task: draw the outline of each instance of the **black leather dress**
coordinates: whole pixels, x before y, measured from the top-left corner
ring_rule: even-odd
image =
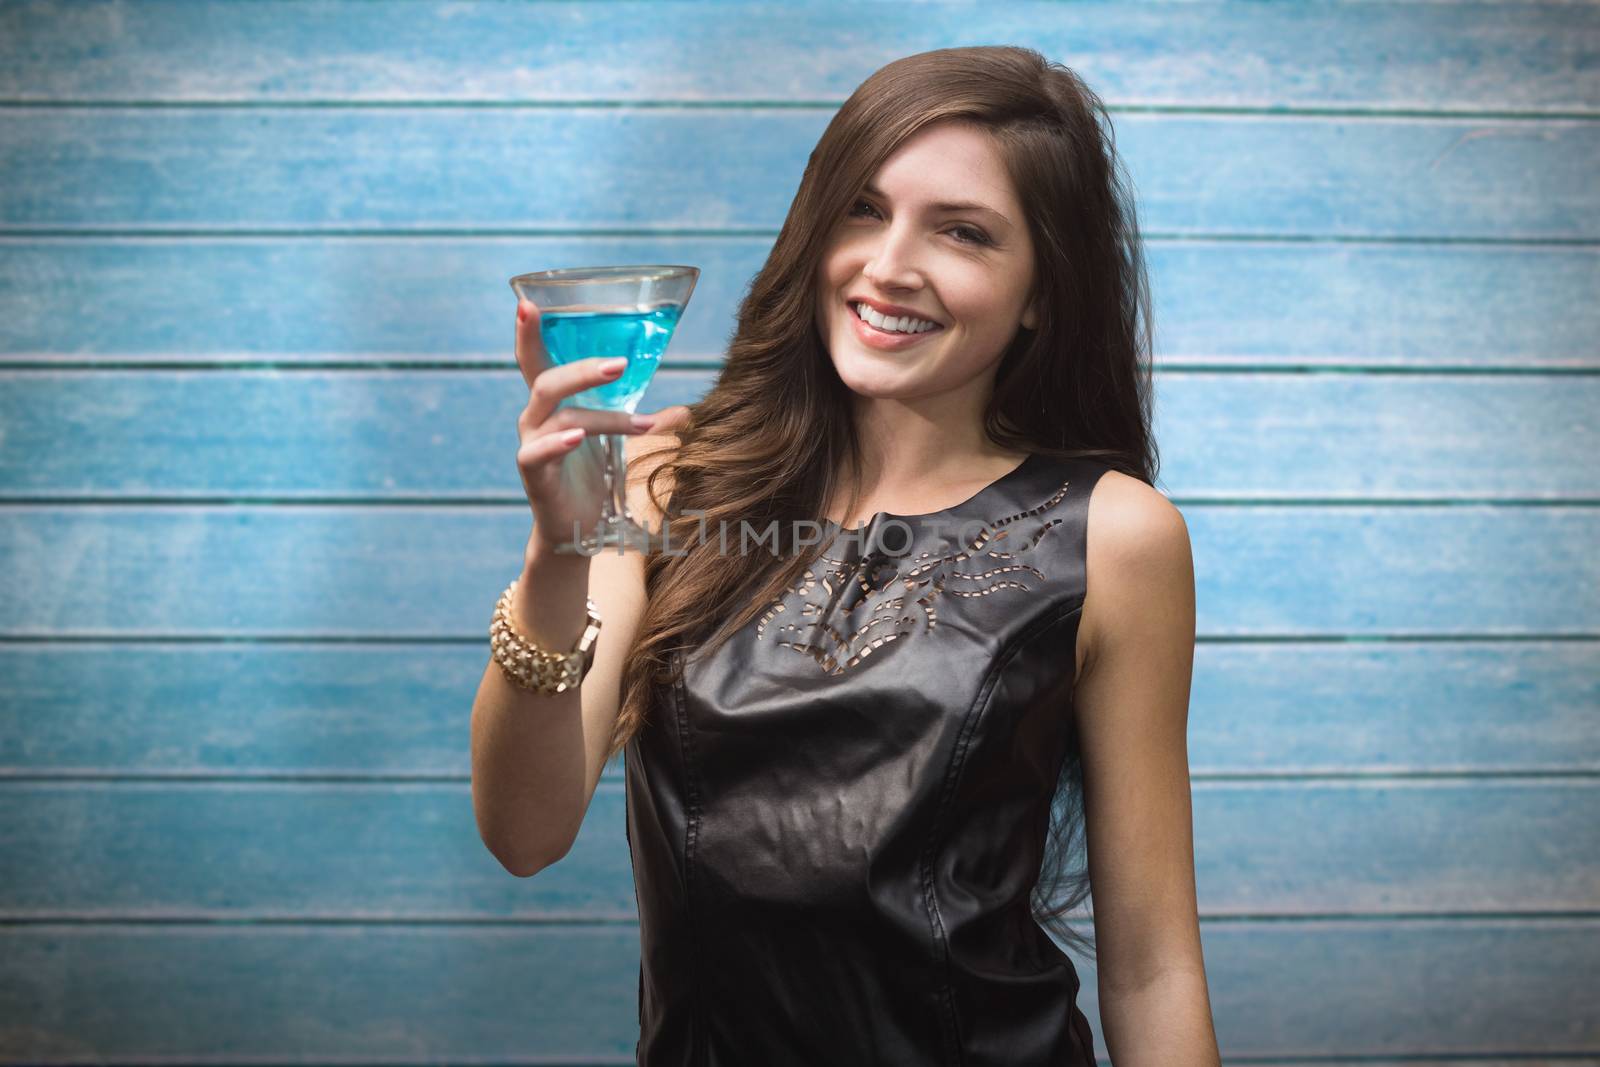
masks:
[[[1089,1022],[1076,1003],[1080,980],[1071,961],[1031,917],[1029,897],[1039,873],[1051,798],[1074,735],[1071,700],[1078,626],[1085,589],[1086,519],[1090,494],[1105,464],[1036,454],[962,504],[924,516],[874,515],[858,533],[828,524],[807,575],[708,659],[687,656],[683,683],[667,688],[625,750],[627,837],[634,868],[641,936],[638,1063],[647,1067],[842,1067],[847,1066],[1078,1067],[1095,1063]]]

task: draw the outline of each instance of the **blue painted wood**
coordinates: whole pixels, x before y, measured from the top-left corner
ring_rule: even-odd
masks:
[[[466,781],[471,770],[461,731],[488,659],[485,609],[481,637],[464,630],[447,641],[239,642],[224,633],[183,642],[67,641],[0,642],[0,777],[186,777],[368,780],[384,776]],[[1444,773],[1593,773],[1600,770],[1600,682],[1592,642],[1527,640],[1233,641],[1203,632],[1196,651],[1188,734],[1191,772],[1198,781],[1218,776],[1378,775]],[[607,780],[620,779],[620,759],[605,768]],[[219,693],[249,694],[249,700],[218,700]]]
[[[0,919],[118,918],[204,920],[319,916],[348,921],[503,919],[634,921],[637,913],[626,839],[622,782],[602,782],[570,854],[529,881],[509,877],[478,840],[468,783],[267,781],[92,782],[68,780],[0,783],[0,868],[11,872],[0,886]],[[1197,894],[1202,915],[1308,920],[1309,916],[1578,912],[1600,895],[1600,823],[1593,819],[1600,782],[1593,775],[1520,779],[1481,774],[1432,778],[1369,777],[1361,780],[1199,781],[1193,786]]]
[[[347,1060],[415,1064],[455,1061],[561,1064],[629,1062],[637,1035],[634,1001],[639,945],[632,925],[456,924],[343,926],[289,920],[265,925],[36,925],[0,928],[0,994],[19,1011],[0,1035],[7,1058],[32,1062],[86,1062],[97,1057],[149,1060],[191,1059],[202,1048],[208,1063]],[[1438,1050],[1426,1063],[1529,1062],[1519,1058],[1600,1047],[1600,1019],[1547,992],[1588,969],[1600,951],[1600,927],[1590,920],[1554,917],[1523,919],[1457,917],[1448,921],[1363,919],[1265,925],[1228,919],[1201,923],[1219,1039],[1230,1057],[1307,1058],[1290,1050],[1338,1050],[1338,1055],[1404,1057],[1418,1049]],[[1095,968],[1085,960],[1081,1001],[1093,1019],[1099,1015]],[[1097,1051],[1107,1054],[1097,1025]]]
[[[1198,884],[1213,1005],[1225,1054],[1263,1064],[1425,1058],[1432,1064],[1600,1063],[1590,977],[1599,953],[1600,703],[1593,368],[1600,367],[1600,206],[1592,176],[1600,146],[1600,7],[1567,3],[925,4],[886,31],[854,5],[300,2],[231,3],[0,4],[0,368],[0,504],[0,919],[0,1059],[31,1064],[106,1060],[631,1063],[637,948],[614,763],[571,856],[531,881],[505,876],[477,840],[468,798],[466,716],[484,662],[487,606],[518,561],[528,522],[508,459],[522,390],[511,362],[511,274],[544,266],[620,261],[693,262],[706,270],[647,408],[697,397],[724,350],[738,296],[763,259],[820,126],[863,76],[895,56],[947,44],[1019,40],[1070,63],[1107,97],[1137,187],[1157,300],[1158,418],[1166,487],[1181,502],[1196,550],[1201,632],[1190,721]],[[1086,1011],[1098,1019],[1093,968],[1082,963]],[[665,39],[672,62],[638,66]]]
[[[812,148],[834,112],[832,107],[753,109],[395,109],[197,110],[16,109],[0,112],[0,223],[16,232],[134,227],[146,232],[173,230],[510,230],[687,229],[741,232],[778,229]],[[1156,234],[1412,238],[1589,239],[1600,237],[1600,185],[1591,178],[1600,150],[1600,125],[1577,119],[1390,118],[1127,115],[1117,116],[1117,145],[1138,190],[1140,223]]]
[[[118,505],[39,504],[0,509],[0,634],[11,637],[229,635],[260,637],[430,638],[487,633],[486,608],[519,568],[532,521],[526,506]],[[1235,637],[1548,636],[1590,637],[1600,630],[1600,508],[1574,507],[1193,504],[1184,509],[1195,557],[1199,633]]]
[[[261,361],[288,364],[494,361],[511,369],[514,301],[507,279],[527,269],[613,262],[689,262],[704,271],[664,362],[720,361],[733,331],[736,302],[770,247],[770,237],[417,238],[391,235],[371,238],[0,238],[0,292],[7,292],[7,314],[0,317],[0,365],[19,361],[89,365],[128,360],[186,365]],[[1157,321],[1157,358],[1167,365],[1216,365],[1234,368],[1326,366],[1516,369],[1600,367],[1600,300],[1600,254],[1594,245],[1358,244],[1222,238],[1148,242]]]
[[[212,498],[523,500],[514,469],[518,417],[529,397],[519,372],[380,370],[194,372],[185,370],[84,372],[0,371],[0,498]],[[1482,375],[1386,377],[1259,372],[1252,373],[1157,372],[1156,430],[1164,455],[1160,487],[1185,503],[1196,498],[1325,500],[1330,498],[1543,500],[1600,499],[1600,419],[1600,378]],[[642,412],[697,400],[711,388],[714,372],[662,370],[639,405]]]
[[[525,4],[326,0],[229,4],[222,18],[214,5],[168,0],[82,0],[74,4],[12,3],[0,8],[0,97],[15,99],[307,102],[670,100],[736,104],[752,98],[842,101],[871,71],[901,55],[955,45],[1020,41],[1072,65],[1109,100],[1140,106],[1327,107],[1592,113],[1600,96],[1600,28],[1591,5],[1570,3],[1378,2],[1353,5],[1323,0],[1237,7],[1212,3],[1033,2],[917,4],[914,17],[873,23],[860,4],[838,2],[703,4],[545,2]],[[640,64],[639,57],[660,55],[662,39],[674,41],[670,62]]]

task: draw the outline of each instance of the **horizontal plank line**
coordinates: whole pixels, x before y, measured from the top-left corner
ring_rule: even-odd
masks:
[[[527,507],[524,496],[455,497],[387,495],[370,497],[241,495],[220,496],[199,494],[190,496],[0,495],[0,509],[36,507],[282,507],[367,508],[390,507],[423,508]],[[1574,497],[1534,498],[1504,497],[1283,497],[1264,496],[1244,498],[1197,495],[1173,495],[1168,498],[1176,505],[1201,505],[1209,507],[1274,507],[1363,508],[1376,506],[1402,508],[1427,507],[1592,508],[1600,504],[1600,498]]]
[[[1256,1067],[1361,1067],[1368,1064],[1389,1067],[1396,1064],[1438,1065],[1453,1067],[1474,1063],[1501,1064],[1527,1063],[1536,1067],[1560,1061],[1589,1066],[1600,1062],[1597,1052],[1506,1051],[1427,1054],[1255,1056],[1228,1052],[1225,1062]],[[117,1063],[121,1067],[305,1067],[305,1060],[287,1061],[238,1055],[131,1057],[119,1053],[113,1062],[97,1053],[87,1058],[49,1058],[39,1064],[62,1065]],[[531,1055],[517,1060],[452,1053],[448,1062],[466,1067],[633,1067],[637,1060],[631,1055],[555,1056]],[[386,1056],[380,1059],[368,1059],[357,1056],[323,1054],[315,1062],[333,1067],[433,1067],[441,1061],[436,1057],[413,1059],[402,1056]],[[1095,1059],[1096,1067],[1111,1067],[1111,1060]]]
[[[1476,1052],[1353,1055],[1347,1054],[1309,1055],[1242,1055],[1229,1052],[1225,1060],[1229,1064],[1249,1064],[1258,1067],[1359,1067],[1364,1064],[1392,1067],[1396,1064],[1438,1064],[1450,1067],[1474,1063],[1504,1064],[1525,1062],[1540,1067],[1557,1062],[1571,1062],[1583,1065],[1600,1064],[1600,1050],[1584,1051],[1543,1051],[1536,1053],[1508,1051]],[[1109,1060],[1096,1060],[1097,1066],[1111,1067]]]
[[[596,1054],[592,1056],[542,1056],[536,1054],[515,1060],[452,1052],[444,1061],[437,1055],[414,1059],[403,1056],[386,1056],[376,1060],[351,1055],[319,1054],[312,1060],[287,1061],[244,1055],[210,1055],[131,1056],[118,1052],[112,1059],[106,1052],[96,1051],[78,1056],[58,1055],[33,1061],[40,1067],[98,1067],[110,1063],[123,1067],[305,1067],[308,1062],[324,1067],[435,1067],[442,1062],[470,1067],[635,1067],[635,1057]],[[1438,1061],[1450,1067],[1458,1058]],[[1553,1058],[1546,1053],[1536,1061],[1541,1063]],[[1329,1061],[1329,1067],[1339,1067],[1343,1061]],[[1406,1058],[1384,1058],[1384,1064]],[[1267,1067],[1279,1061],[1260,1061]],[[587,0],[591,3],[609,2],[605,0]]]
[[[392,359],[368,361],[345,358],[280,360],[257,359],[190,361],[171,359],[134,359],[56,360],[37,357],[15,360],[0,352],[0,376],[14,372],[178,371],[208,373],[270,370],[273,374],[328,370],[417,372],[422,371],[454,372],[515,371],[518,365],[511,359],[452,360],[424,359]],[[715,372],[723,366],[723,360],[715,356],[701,359],[682,358],[659,364],[660,372]],[[1570,368],[1587,373],[1600,373],[1599,366],[1593,368]],[[1553,368],[1565,373],[1568,368]]]
[[[779,230],[771,228],[503,227],[421,227],[401,230],[390,227],[263,228],[126,226],[109,228],[13,227],[0,227],[0,240],[170,240],[174,238],[316,240],[335,238],[371,240],[466,239],[505,241],[539,238],[601,240],[679,238],[742,240],[776,238]],[[1208,243],[1279,245],[1445,246],[1530,248],[1568,247],[1583,248],[1600,247],[1600,237],[1405,235],[1376,234],[1370,235],[1200,232],[1186,233],[1144,229],[1140,236],[1145,243],[1195,244]]]
[[[318,372],[330,370],[415,372],[434,371],[445,373],[517,370],[515,360],[494,358],[445,360],[429,357],[364,360],[339,357],[280,360],[252,358],[193,360],[166,358],[53,359],[34,354],[18,360],[0,352],[0,376],[11,373],[127,371],[134,370],[227,373],[268,370],[275,373]],[[1262,362],[1258,355],[1250,361],[1207,362],[1205,357],[1176,356],[1137,363],[1141,369],[1148,367],[1162,374],[1298,375],[1395,376],[1446,377],[1575,376],[1584,377],[1600,375],[1600,362],[1593,366],[1434,364],[1398,365],[1342,360],[1319,363]],[[716,372],[725,364],[721,357],[681,357],[660,364],[660,372]]]
[[[788,99],[750,98],[728,99],[651,99],[593,98],[554,100],[512,100],[437,98],[386,100],[351,98],[306,98],[291,100],[196,98],[177,100],[142,98],[81,99],[0,98],[0,110],[160,110],[317,111],[502,110],[523,112],[602,111],[837,111],[845,102],[844,98]],[[1118,103],[1106,100],[1106,110],[1112,115],[1170,115],[1190,117],[1319,117],[1382,120],[1393,119],[1534,122],[1600,122],[1600,110],[1586,107],[1551,110],[1460,108],[1412,108],[1376,106],[1256,105],[1189,103]]]
[[[50,926],[141,927],[246,926],[311,927],[345,926],[372,927],[527,927],[560,926],[593,927],[636,926],[638,920],[634,913],[592,912],[553,912],[537,916],[522,917],[474,915],[470,913],[402,916],[347,915],[276,915],[243,911],[237,912],[164,914],[159,916],[130,915],[119,912],[59,912],[15,910],[0,912],[0,926],[19,927]]]
[[[321,1053],[314,1059],[273,1059],[255,1056],[188,1056],[127,1056],[119,1052],[115,1058],[95,1050],[81,1059],[54,1057],[37,1061],[40,1066],[76,1064],[92,1064],[97,1067],[113,1064],[117,1067],[306,1067],[310,1064],[320,1067],[435,1067],[442,1062],[470,1067],[634,1067],[635,1059],[631,1056],[539,1056],[535,1054],[517,1059],[504,1059],[498,1056],[473,1056],[469,1053],[453,1053],[443,1062],[437,1055],[423,1059],[408,1059],[404,1056],[383,1056],[373,1060],[363,1056]],[[1445,1067],[1458,1061],[1459,1057],[1449,1057]],[[1342,1061],[1330,1061],[1330,1067],[1341,1067]],[[607,0],[589,0],[589,3],[605,3]],[[1265,1061],[1268,1067],[1275,1061]],[[1550,1057],[1542,1056],[1539,1063]]]
[[[1498,378],[1517,376],[1592,376],[1600,372],[1600,365],[1517,365],[1425,364],[1399,365],[1353,361],[1346,359],[1317,363],[1259,362],[1259,355],[1251,361],[1208,362],[1206,357],[1193,357],[1176,354],[1148,363],[1156,370],[1164,374],[1205,373],[1227,374],[1240,373],[1253,376],[1333,374],[1351,376],[1481,377]],[[721,367],[719,361],[711,365],[713,370]],[[1140,368],[1148,364],[1140,361]],[[680,364],[666,364],[675,368]]]
[[[67,783],[123,786],[187,786],[342,785],[360,788],[400,786],[470,787],[471,774],[298,771],[293,772],[234,770],[223,773],[211,771],[113,771],[66,768],[46,772],[0,767],[0,790]],[[1300,784],[1355,783],[1366,785],[1448,784],[1492,784],[1504,781],[1534,781],[1558,785],[1591,786],[1600,778],[1600,765],[1555,767],[1431,768],[1414,770],[1374,769],[1247,771],[1190,770],[1191,781],[1204,784]],[[598,788],[616,792],[622,788],[621,778],[603,777]],[[620,766],[619,759],[608,763]]]
[[[1350,1054],[1262,1055],[1242,1055],[1230,1052],[1226,1056],[1226,1064],[1248,1064],[1257,1067],[1359,1067],[1364,1064],[1392,1067],[1396,1064],[1438,1064],[1450,1067],[1474,1063],[1488,1063],[1494,1065],[1525,1062],[1539,1067],[1558,1062],[1571,1062],[1583,1065],[1600,1064],[1600,1049],[1587,1051],[1545,1051],[1530,1053],[1524,1050],[1513,1051],[1424,1053],[1354,1055]],[[1096,1060],[1097,1067],[1102,1064],[1110,1067],[1110,1060]]]
[[[406,647],[487,643],[487,636],[359,634],[129,634],[107,633],[67,634],[24,634],[0,632],[0,645],[60,645],[79,646],[95,644],[114,646],[141,645],[368,645]],[[1317,634],[1210,634],[1201,632],[1196,638],[1197,643],[1221,645],[1316,644],[1428,644],[1588,642],[1600,641],[1600,632],[1512,633],[1475,632],[1455,633]]]
[[[1545,1052],[1508,1051],[1478,1052],[1353,1055],[1284,1055],[1260,1056],[1228,1052],[1225,1062],[1256,1067],[1361,1067],[1368,1064],[1389,1067],[1396,1064],[1438,1065],[1453,1067],[1480,1062],[1495,1065],[1525,1063],[1536,1066],[1564,1062],[1590,1066],[1600,1063],[1600,1051]],[[515,1059],[451,1053],[448,1062],[466,1067],[632,1067],[637,1062],[633,1055],[551,1056],[532,1055]],[[121,1067],[305,1067],[305,1060],[287,1061],[241,1055],[169,1056],[130,1056],[119,1053],[113,1061]],[[322,1054],[315,1061],[330,1067],[433,1067],[441,1061],[436,1056],[414,1059],[395,1055],[372,1060],[359,1056]],[[86,1058],[58,1057],[38,1061],[50,1065],[102,1064],[108,1062],[101,1053]],[[1096,1058],[1096,1067],[1111,1067],[1111,1060]]]
[[[313,1062],[324,1067],[436,1067],[441,1061],[469,1067],[634,1067],[636,1060],[633,1056],[600,1055],[577,1057],[568,1056],[550,1057],[534,1055],[519,1059],[477,1056],[452,1052],[446,1061],[436,1056],[414,1059],[403,1056],[386,1056],[376,1059],[345,1055],[320,1054],[312,1061],[287,1061],[238,1055],[168,1056],[161,1057],[131,1056],[119,1052],[110,1060],[104,1052],[84,1053],[81,1058],[55,1056],[34,1061],[40,1067],[97,1067],[109,1063],[124,1067],[306,1067],[306,1062]],[[1439,1063],[1449,1067],[1464,1061],[1457,1057],[1423,1060],[1404,1057],[1387,1057],[1373,1062],[1384,1063],[1404,1062]],[[1291,1061],[1257,1061],[1230,1056],[1230,1062],[1253,1063],[1268,1067],[1281,1062],[1288,1067]],[[1325,1063],[1328,1067],[1340,1067],[1355,1060],[1303,1061]],[[1536,1066],[1559,1057],[1546,1054],[1528,1061]],[[1097,1067],[1110,1067],[1109,1061],[1097,1061]],[[1497,1064],[1506,1057],[1493,1057]],[[1523,1057],[1510,1057],[1514,1062]],[[596,3],[608,0],[588,0]]]
[[[100,913],[0,911],[0,926],[20,928],[55,927],[251,927],[266,926],[313,929],[321,927],[590,927],[637,926],[637,917],[631,913],[585,912],[552,912],[536,916],[519,917],[460,914],[405,916],[319,915],[276,915],[248,912],[171,914],[142,916],[113,912]],[[1600,911],[1506,912],[1502,911],[1237,913],[1217,914],[1200,910],[1201,923],[1247,925],[1340,922],[1368,923],[1419,922],[1438,924],[1477,922],[1538,924],[1600,921]],[[1090,928],[1088,918],[1074,918],[1071,925]]]
[[[1452,1067],[1476,1063],[1495,1065],[1525,1063],[1538,1067],[1562,1061],[1592,1067],[1600,1062],[1598,1052],[1514,1052],[1374,1055],[1370,1056],[1318,1055],[1261,1057],[1228,1053],[1226,1063],[1267,1067],[1360,1067],[1367,1064],[1389,1067],[1396,1064],[1438,1065]],[[449,1062],[467,1067],[633,1067],[637,1060],[632,1056],[547,1057],[535,1055],[519,1059],[486,1058],[467,1054],[451,1054]],[[180,1055],[165,1057],[131,1057],[119,1054],[113,1062],[123,1067],[305,1067],[305,1061],[285,1061],[233,1055],[193,1057]],[[369,1060],[356,1056],[319,1055],[315,1062],[333,1067],[433,1067],[441,1061],[436,1057],[411,1059],[398,1055]],[[38,1061],[42,1065],[97,1065],[109,1062],[100,1053],[86,1059],[54,1058]],[[1111,1067],[1111,1061],[1101,1058],[1095,1060],[1096,1067]]]

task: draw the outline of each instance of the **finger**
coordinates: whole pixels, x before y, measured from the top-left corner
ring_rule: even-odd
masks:
[[[532,434],[525,438],[518,449],[516,458],[519,468],[526,470],[562,456],[576,448],[585,439],[586,431],[581,427]]]
[[[649,415],[633,415],[624,411],[611,411],[573,406],[559,408],[544,419],[537,420],[532,417],[531,408],[519,422],[520,443],[525,446],[540,435],[581,427],[590,435],[607,434],[642,434],[652,429]]]
[[[651,432],[663,432],[674,431],[687,425],[690,420],[691,410],[688,405],[674,405],[662,409],[652,414]]]
[[[537,374],[531,385],[526,417],[535,424],[545,422],[559,408],[562,399],[617,380],[626,368],[626,361],[609,370],[605,368],[606,357],[590,357],[569,363],[551,366]]]
[[[517,321],[515,339],[515,357],[525,381],[531,388],[538,374],[554,365],[542,341],[540,309],[531,300],[519,299],[517,309]]]

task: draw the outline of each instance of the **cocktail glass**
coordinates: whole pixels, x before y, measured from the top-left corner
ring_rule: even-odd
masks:
[[[573,405],[600,410],[633,412],[648,386],[701,273],[697,267],[678,265],[630,265],[555,269],[517,275],[509,281],[518,298],[531,300],[540,310],[541,339],[552,360],[559,365],[583,358],[627,356],[628,366],[618,378],[571,396]],[[637,522],[627,508],[625,485],[626,467],[623,447],[626,434],[602,434],[606,491],[596,529],[588,535],[580,532],[576,547],[590,556],[606,548],[650,550],[662,540]]]

